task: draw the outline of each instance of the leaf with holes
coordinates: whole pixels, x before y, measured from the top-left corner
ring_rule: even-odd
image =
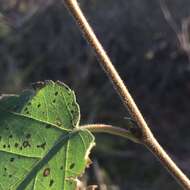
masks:
[[[90,150],[94,144],[94,138],[90,132],[79,128],[80,113],[78,104],[76,102],[74,92],[65,85],[59,82],[47,81],[45,83],[39,82],[34,85],[34,90],[21,92],[21,95],[17,95],[1,96],[0,103],[0,190],[17,190],[15,189],[38,190],[50,189],[57,190],[71,190],[76,188],[76,179],[83,173],[88,161],[88,157]]]

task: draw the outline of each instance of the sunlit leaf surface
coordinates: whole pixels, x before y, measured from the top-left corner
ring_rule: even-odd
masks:
[[[76,101],[74,93],[65,85],[59,82],[46,81],[45,83],[40,82],[35,84],[33,91],[25,91],[20,95],[2,96],[0,102],[0,190],[13,190],[17,189],[38,190],[46,190],[50,189],[57,190],[71,190],[76,188],[76,178],[84,172],[88,159],[88,155],[90,150],[94,144],[94,138],[90,132],[86,130],[80,130],[79,126],[80,114],[79,107]],[[61,142],[62,144],[58,146]]]

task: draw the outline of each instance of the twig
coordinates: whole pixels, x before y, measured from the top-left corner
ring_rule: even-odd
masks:
[[[130,114],[133,119],[137,124],[142,135],[139,139],[160,161],[163,165],[173,176],[180,185],[186,190],[190,190],[190,181],[186,176],[176,165],[160,145],[154,137],[151,131],[140,112],[131,96],[127,88],[114,67],[111,61],[98,40],[96,36],[85,17],[82,12],[76,0],[64,0],[65,5],[68,9],[74,18],[80,29],[83,32],[84,36],[92,48],[95,52],[99,60],[100,64],[105,71],[113,85],[115,89],[120,96],[124,105],[127,107]]]

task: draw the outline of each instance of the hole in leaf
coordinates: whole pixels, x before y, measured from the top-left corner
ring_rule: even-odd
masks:
[[[37,107],[39,108],[41,105],[42,104],[38,104]]]
[[[58,92],[55,92],[55,96],[59,95],[58,94]]]

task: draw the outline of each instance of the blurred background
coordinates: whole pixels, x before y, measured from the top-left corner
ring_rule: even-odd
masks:
[[[159,141],[185,173],[190,176],[190,100],[190,0],[158,0],[154,1],[146,0],[80,0],[80,4],[92,26],[122,77],[126,82],[131,93]],[[127,127],[126,118],[128,114],[104,73],[101,69],[93,53],[81,35],[72,18],[60,0],[0,0],[0,93],[16,93],[25,88],[29,88],[32,82],[49,79],[62,81],[75,90],[81,110],[81,124],[102,123],[111,124],[122,127]],[[117,137],[106,135],[97,135],[97,144],[90,157],[95,163],[88,169],[83,181],[89,184],[99,184],[99,190],[161,190],[176,190],[181,189],[149,151],[143,147]]]

